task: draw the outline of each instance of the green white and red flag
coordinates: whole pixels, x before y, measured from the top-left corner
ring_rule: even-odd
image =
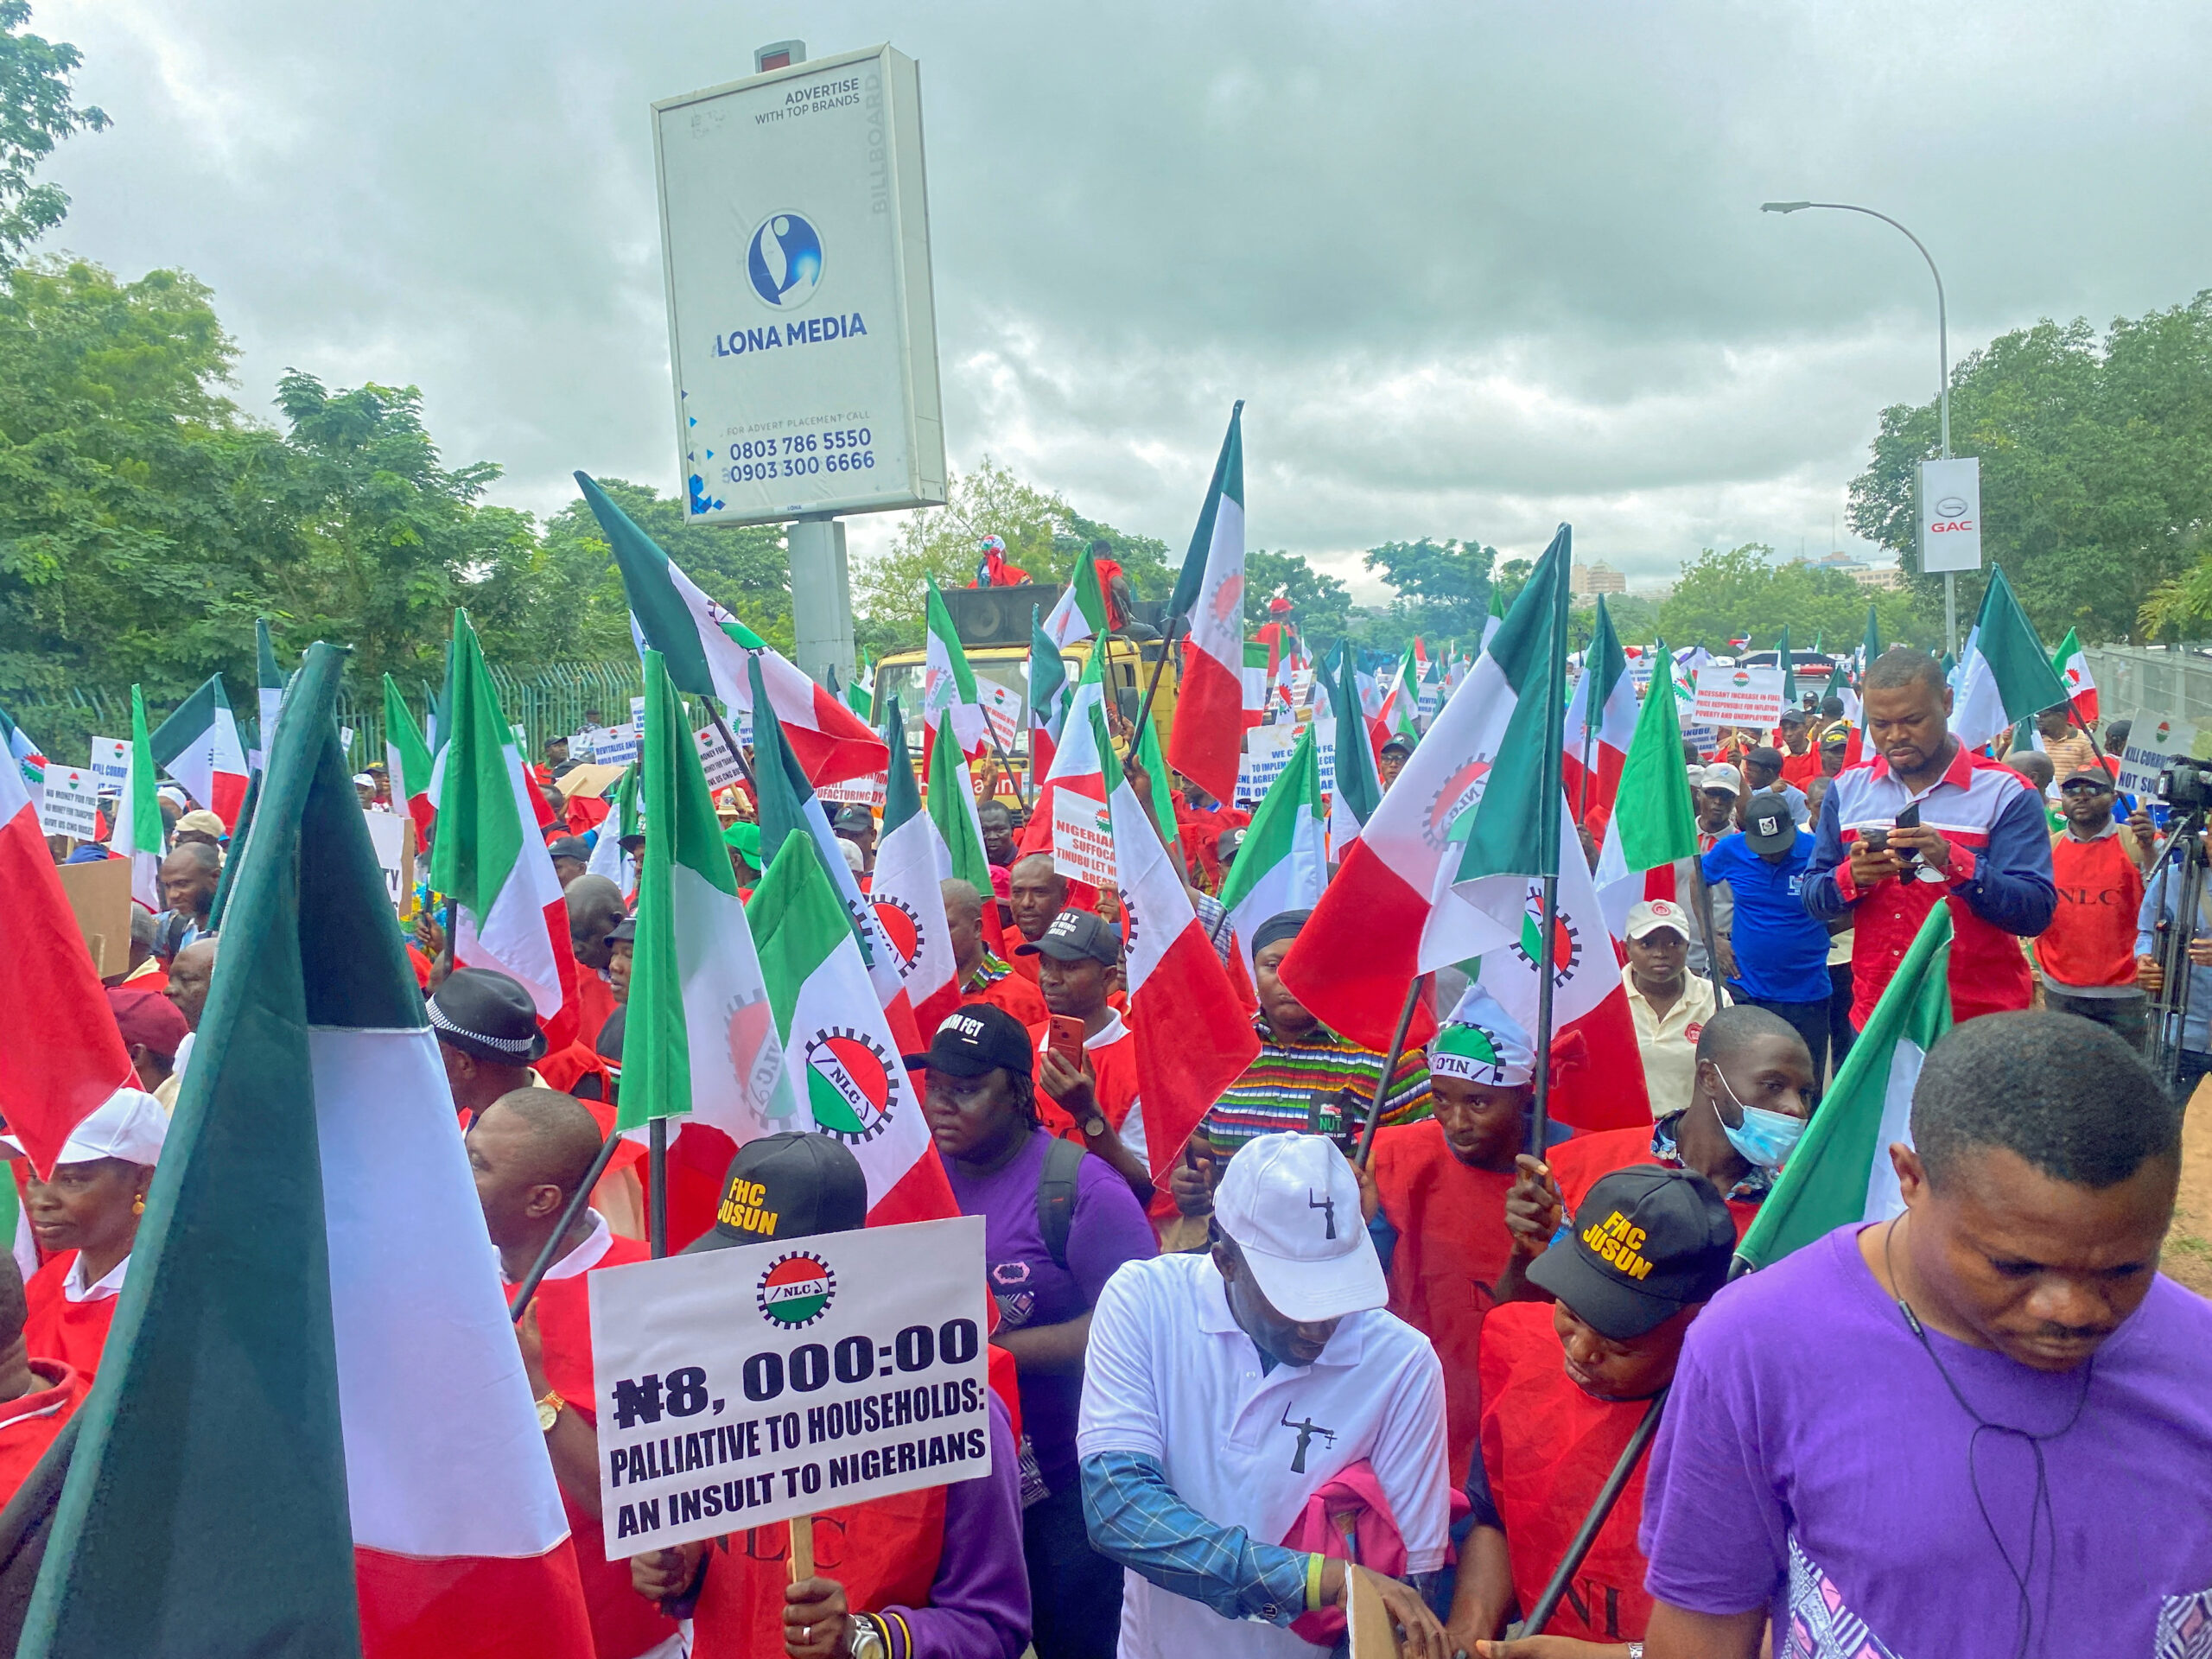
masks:
[[[719,699],[732,714],[756,719],[747,664],[760,661],[766,696],[809,781],[814,786],[877,773],[887,765],[884,741],[835,692],[819,685],[709,596],[588,477],[579,471],[575,477],[606,536],[620,573],[639,645],[663,652],[671,679],[681,693]]]
[[[925,810],[906,744],[903,712],[895,696],[889,696],[886,732],[891,752],[884,815],[868,897],[878,927],[901,979],[921,1042],[929,1042],[941,1020],[961,1003],[957,959],[950,942],[941,883],[955,874],[953,855],[933,814],[940,808],[933,790],[930,810]],[[978,896],[991,902],[987,867]],[[949,757],[957,752],[949,744],[941,752]],[[982,862],[978,833],[976,858]]]
[[[1965,748],[1978,748],[2026,718],[2069,702],[2069,690],[2017,601],[2001,568],[1992,565],[1978,617],[1959,664],[1951,730]]]
[[[431,798],[434,762],[429,748],[392,676],[387,672],[383,677],[386,762],[392,799],[415,820],[419,844],[427,845],[435,814]]]
[[[263,780],[196,1045],[138,1230],[97,1381],[79,1411],[19,1651],[47,1659],[98,1654],[308,1654],[406,1659],[504,1653],[591,1659],[590,1624],[561,1497],[549,1463],[442,1065],[341,752],[334,713],[345,653],[318,644],[296,677]],[[250,1594],[240,1592],[245,1561],[283,1563]]]
[[[1166,614],[1169,633],[1177,619],[1188,619],[1180,681],[1167,749],[1170,765],[1218,801],[1233,800],[1245,721],[1243,692],[1245,569],[1244,485],[1239,401],[1235,406],[1189,548]]]
[[[183,786],[196,805],[213,810],[229,830],[236,828],[250,773],[246,753],[219,673],[210,677],[149,735],[149,748],[155,762]]]
[[[1328,882],[1326,824],[1322,805],[1316,735],[1311,721],[1300,734],[1288,763],[1270,785],[1254,815],[1217,897],[1228,913],[1249,973],[1251,966],[1251,936],[1261,923],[1285,911],[1316,906]]]
[[[2066,689],[2075,715],[2085,726],[2095,722],[2099,717],[2099,695],[2076,630],[2070,627],[2054,658],[2054,664]]]
[[[1594,876],[1610,938],[1624,941],[1627,912],[1645,899],[1675,899],[1675,861],[1697,855],[1695,822],[1686,787],[1679,706],[1656,672],[1643,703],[1620,775],[1614,808],[1608,823]],[[1671,663],[1662,642],[1656,649],[1656,663]]]
[[[1049,854],[1061,872],[1096,886],[1111,881],[1110,862],[1100,846],[1100,823],[1107,810],[1103,763],[1095,735],[1094,712],[1103,713],[1104,652],[1093,650],[1078,677],[1052,766],[1037,794],[1023,842],[1024,852]]]
[[[158,872],[163,855],[164,830],[159,807],[157,775],[151,752],[142,687],[132,685],[132,731],[130,757],[110,841],[111,852],[132,861],[131,891],[133,900],[157,915],[165,907],[159,891]]]
[[[452,950],[456,966],[493,969],[516,980],[529,991],[552,1049],[574,1040],[578,1023],[577,977],[563,896],[537,821],[543,802],[529,776],[512,728],[507,722],[465,611],[455,611],[448,703],[444,714],[448,736],[439,761],[435,798],[436,831],[429,856],[429,884],[453,904]]]
[[[925,633],[923,713],[925,725],[925,748],[933,745],[948,717],[963,759],[976,760],[989,746],[988,728],[974,673],[933,577],[926,577]]]
[[[833,1135],[851,1147],[867,1177],[870,1224],[893,1224],[958,1213],[922,1111],[916,1087],[901,1061],[902,1049],[877,999],[858,942],[814,836],[794,833],[784,836],[748,906],[779,1036],[803,1110],[791,1128]]]
[[[1948,976],[1953,927],[1951,906],[1939,904],[1931,909],[1781,1173],[1738,1247],[1738,1256],[1755,1267],[1765,1267],[1842,1225],[1888,1219],[1903,1211],[1903,1199],[1887,1148],[1896,1143],[1910,1144],[1912,1095],[1928,1053],[1953,1025]]]
[[[41,1177],[50,1176],[54,1159],[79,1123],[136,1077],[80,929],[64,892],[22,768],[10,755],[0,763],[0,887],[10,900],[0,911],[0,999],[37,1039],[0,1045],[0,1114]]]
[[[1103,762],[1125,953],[1123,969],[1140,1086],[1139,1135],[1121,1125],[1122,1139],[1145,1158],[1154,1185],[1164,1188],[1167,1172],[1223,1091],[1246,1071],[1260,1052],[1249,1007],[1230,978],[1196,914],[1181,875],[1114,754],[1100,709],[1090,711],[1091,735]]]
[[[1044,635],[1060,649],[1085,639],[1103,638],[1108,629],[1109,610],[1093,555],[1087,542],[1077,556],[1069,584],[1042,626]]]
[[[1594,633],[1567,709],[1563,741],[1562,783],[1580,823],[1589,823],[1600,836],[1611,812],[1629,745],[1637,729],[1639,707],[1633,677],[1601,594],[1597,597]]]
[[[1385,694],[1378,719],[1383,732],[1383,741],[1400,738],[1410,745],[1419,739],[1420,668],[1414,649],[1410,645],[1404,653],[1390,690]]]

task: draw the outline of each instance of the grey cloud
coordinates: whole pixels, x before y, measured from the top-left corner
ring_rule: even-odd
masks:
[[[1323,5],[828,4],[806,8],[802,31],[817,51],[890,39],[923,60],[947,425],[957,465],[990,452],[1096,514],[1181,544],[1231,399],[1249,398],[1252,538],[1332,563],[1384,537],[1459,533],[1529,552],[1571,516],[1580,546],[1641,575],[1663,575],[1704,542],[1822,540],[1884,405],[1933,391],[1932,295],[1916,255],[1886,226],[1840,214],[1761,217],[1760,199],[1812,196],[1881,206],[1930,240],[1951,283],[1955,353],[2044,314],[2107,318],[2185,300],[2212,267],[2202,92],[2210,57],[2194,6]],[[302,7],[270,0],[40,0],[32,26],[84,48],[83,91],[118,118],[114,131],[68,143],[50,170],[78,199],[61,244],[128,271],[178,264],[209,280],[243,348],[241,401],[260,410],[282,369],[420,383],[448,456],[503,462],[502,499],[545,512],[566,500],[574,466],[674,486],[673,439],[646,104],[736,76],[789,18],[705,4]],[[852,526],[856,550],[881,546],[894,526],[882,517]]]

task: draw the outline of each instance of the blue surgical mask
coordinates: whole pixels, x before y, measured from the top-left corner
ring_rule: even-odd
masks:
[[[1744,1116],[1741,1126],[1731,1126],[1719,1112],[1717,1100],[1713,1102],[1715,1116],[1730,1143],[1745,1159],[1757,1167],[1778,1171],[1806,1128],[1806,1121],[1789,1115],[1750,1106],[1742,1102],[1716,1065],[1714,1074]]]

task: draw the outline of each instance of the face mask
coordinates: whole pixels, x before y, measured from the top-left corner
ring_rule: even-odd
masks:
[[[1719,1112],[1717,1101],[1712,1102],[1716,1116],[1728,1141],[1738,1154],[1755,1166],[1770,1170],[1779,1169],[1806,1128],[1806,1121],[1790,1116],[1744,1104],[1717,1066],[1714,1074],[1744,1116],[1741,1127],[1731,1126]]]

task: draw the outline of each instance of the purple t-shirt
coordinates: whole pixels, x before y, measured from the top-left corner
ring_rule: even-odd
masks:
[[[1149,1223],[1125,1179],[1101,1159],[1086,1154],[1078,1166],[1065,1268],[1055,1265],[1046,1248],[1038,1216],[1037,1189],[1052,1137],[1040,1128],[1011,1162],[987,1178],[969,1177],[951,1159],[945,1161],[952,1191],[963,1213],[986,1218],[986,1262],[1003,1330],[1062,1324],[1090,1310],[1105,1282],[1125,1262],[1153,1258],[1157,1248]],[[1018,1378],[1024,1426],[1046,1484],[1056,1492],[1071,1487],[1076,1478],[1075,1432],[1082,1385],[1081,1373],[1033,1376],[1024,1370]]]
[[[1654,1597],[1691,1611],[1720,1616],[1770,1605],[1776,1659],[2011,1659],[2020,1645],[2022,1597],[1983,1520],[1967,1461],[1974,1426],[1861,1257],[1854,1224],[1727,1287],[1691,1327],[1652,1458],[1639,1537]],[[1965,1398],[1985,1420],[2039,1433],[2074,1427],[2042,1444],[2050,1497],[2029,1581],[2034,1622],[2028,1652],[2193,1659],[2212,1643],[2212,1305],[2159,1276],[2141,1306],[2096,1354],[2086,1387],[2082,1371],[2047,1374],[1929,1331],[1927,1339]],[[2034,1452],[2018,1435],[1982,1433],[1974,1455],[1981,1498],[2015,1563],[2025,1561],[2035,1490]]]

